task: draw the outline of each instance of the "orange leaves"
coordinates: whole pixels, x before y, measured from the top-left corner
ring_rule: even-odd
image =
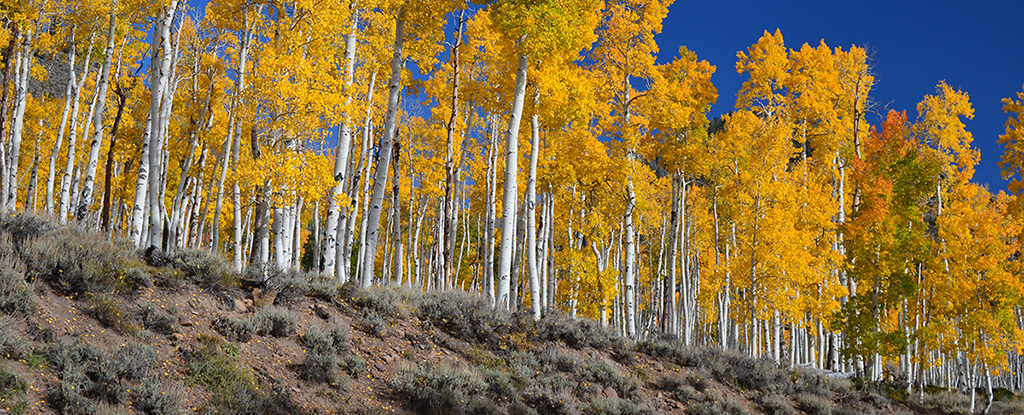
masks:
[[[972,147],[973,135],[967,131],[961,118],[973,119],[974,110],[966,93],[954,89],[943,81],[936,86],[936,95],[928,95],[916,106],[920,116],[917,126],[918,133],[923,141],[927,142],[937,150],[944,164],[943,170],[954,183],[968,182],[973,176],[974,169],[980,158],[980,151]]]
[[[998,163],[1002,170],[1003,177],[1010,180],[1009,187],[1012,192],[1019,193],[1024,190],[1024,183],[1021,182],[1024,175],[1024,92],[1017,92],[1016,98],[1002,98],[1003,110],[1008,116],[1005,125],[1005,133],[999,136],[999,143],[1005,148],[1005,152]]]
[[[573,61],[577,59],[579,51],[588,47],[597,39],[594,30],[598,23],[603,2],[596,0],[547,0],[526,2],[503,0],[493,5],[492,9],[497,17],[494,21],[502,34],[508,39],[517,42],[520,51],[530,57],[531,61]]]
[[[787,60],[787,53],[781,32],[778,28],[774,34],[765,31],[763,36],[745,52],[737,52],[737,58],[736,71],[741,74],[746,73],[750,76],[749,80],[745,81],[737,99],[736,108],[750,108],[758,106],[769,112],[782,98],[778,90],[782,88],[781,82],[785,77],[788,65]]]
[[[942,258],[948,270],[942,277],[927,281],[928,288],[941,295],[947,301],[939,301],[934,318],[947,322],[958,329],[963,343],[980,346],[974,355],[993,365],[998,365],[1003,358],[997,355],[1021,339],[1014,312],[1024,293],[1024,282],[1014,274],[1012,257],[1021,248],[1016,238],[1021,228],[1020,220],[1007,209],[1012,199],[1004,194],[993,196],[986,189],[972,183],[965,183],[954,188],[947,206],[938,220],[938,235],[943,244]],[[944,345],[951,348],[957,345]]]

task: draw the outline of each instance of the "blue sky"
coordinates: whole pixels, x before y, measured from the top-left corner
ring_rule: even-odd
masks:
[[[1000,100],[1020,92],[1024,83],[1024,1],[857,1],[785,1],[759,2],[734,0],[694,1],[679,0],[671,6],[663,31],[656,39],[661,49],[660,61],[671,60],[679,46],[684,45],[717,67],[713,80],[721,96],[709,115],[716,116],[731,110],[744,78],[735,72],[736,53],[755,43],[765,30],[781,29],[789,49],[798,49],[804,42],[816,46],[823,38],[830,47],[856,45],[865,47],[873,54],[877,84],[871,93],[883,116],[887,108],[907,111],[909,120],[917,119],[916,105],[925,94],[933,94],[940,79],[968,93],[976,111],[974,119],[966,121],[967,129],[974,135],[974,146],[981,150],[982,156],[974,181],[989,186],[992,191],[1006,190],[1006,182],[1001,179],[997,163],[1004,150],[996,141],[1003,132],[1006,119]],[[879,118],[870,114],[869,121],[878,125]]]

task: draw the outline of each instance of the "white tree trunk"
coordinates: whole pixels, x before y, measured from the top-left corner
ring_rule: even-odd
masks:
[[[77,169],[76,162],[76,152],[78,132],[78,119],[77,115],[78,109],[73,104],[72,115],[72,123],[69,136],[69,146],[66,165],[61,182],[60,196],[57,209],[59,222],[64,225],[67,221],[67,217],[72,205],[74,205],[73,196],[77,196],[75,182],[73,175]],[[89,107],[86,126],[83,130],[83,136],[88,134],[91,123],[91,117],[97,101],[96,99],[98,95],[94,94],[93,98]],[[87,76],[87,72],[83,77]]]
[[[241,189],[236,180],[232,185],[233,227],[232,266],[235,272],[241,272],[243,267],[244,243],[243,244]],[[242,91],[245,87],[245,77],[249,51],[255,26],[254,22],[245,17],[245,32],[243,36],[239,56],[238,78],[236,79],[235,106]],[[240,126],[234,125],[234,135],[229,130],[229,137],[235,136],[231,145],[231,168],[236,169],[240,161]],[[263,6],[259,5],[254,14],[259,15],[262,11]],[[221,180],[219,189],[223,189],[223,178]],[[222,197],[219,191],[218,198]],[[232,120],[236,120],[232,114]]]
[[[351,89],[354,81],[354,72],[356,44],[356,36],[358,32],[358,13],[353,13],[351,19],[351,31],[346,37],[346,44],[345,55],[347,72],[345,81],[346,109],[342,115],[344,120],[339,128],[334,169],[334,185],[328,203],[321,259],[321,272],[326,275],[333,276],[340,280],[347,280],[348,267],[344,266],[336,268],[336,264],[339,241],[337,237],[339,223],[347,225],[347,207],[343,202],[347,171],[349,167],[349,158],[351,151],[351,139],[352,135],[351,118],[347,110],[352,100],[352,93]]]
[[[144,228],[146,222],[145,217],[148,186],[149,156],[149,138],[152,128],[152,119],[147,117],[146,125],[141,142],[141,155],[138,161],[139,165],[135,196],[133,206],[130,233],[129,238],[137,248],[141,245],[143,232],[147,234]],[[70,153],[73,149],[73,140],[69,142],[69,157]],[[64,196],[64,192],[62,189],[62,200]],[[70,157],[68,165],[71,165]]]
[[[151,173],[149,179],[148,193],[150,214],[149,219],[149,243],[162,249],[163,225],[161,191],[161,182],[159,178],[162,172],[163,146],[163,129],[165,124],[162,118],[162,99],[173,100],[173,96],[162,96],[169,91],[165,86],[170,69],[172,58],[170,31],[178,0],[171,0],[168,6],[162,8],[156,22],[153,35],[151,69],[151,90],[150,111],[151,127],[149,157]]]
[[[390,162],[393,139],[397,128],[397,122],[398,102],[401,90],[401,71],[403,59],[403,51],[405,18],[403,9],[399,14],[396,20],[394,51],[391,67],[391,76],[389,87],[388,107],[385,122],[384,135],[381,139],[379,154],[375,170],[373,190],[367,214],[367,232],[362,236],[366,239],[360,286],[368,287],[372,284],[380,225],[380,218]]]
[[[401,211],[400,188],[400,142],[396,140],[394,148],[396,155],[393,166],[392,207],[393,233],[392,242],[393,244],[392,253],[393,275],[392,273],[393,284],[397,285],[402,283],[403,267],[403,246],[401,236]]]
[[[635,278],[636,253],[635,252],[635,240],[633,220],[633,212],[635,208],[635,194],[631,178],[627,186],[628,194],[624,217],[625,249],[623,262],[624,288],[626,332],[630,338],[635,339],[637,334],[636,329]]]
[[[507,133],[505,177],[503,203],[502,230],[502,239],[499,262],[495,302],[495,307],[507,310],[511,307],[510,288],[511,264],[515,242],[516,201],[517,203],[518,136],[527,79],[528,60],[526,55],[520,51],[518,55],[518,62],[512,112]]]
[[[355,171],[360,172],[358,179],[352,181],[349,195],[351,212],[346,226],[340,259],[336,261],[337,266],[345,266],[345,279],[339,279],[342,283],[347,282],[349,278],[348,274],[352,267],[351,262],[352,251],[354,243],[355,229],[357,222],[361,224],[360,230],[365,235],[365,212],[362,221],[357,221],[361,196],[363,200],[363,212],[368,211],[369,191],[369,177],[370,157],[372,142],[372,116],[373,100],[376,77],[376,71],[371,71],[367,94],[367,103],[363,129],[363,139],[361,149],[362,155]],[[362,183],[363,192],[360,192],[360,179]],[[362,253],[361,249],[356,253]],[[359,267],[356,272],[358,276]],[[412,205],[410,202],[410,210]]]
[[[526,249],[527,257],[527,266],[529,274],[529,283],[531,299],[531,310],[534,320],[539,320],[541,316],[541,294],[540,279],[538,267],[537,246],[536,199],[537,168],[539,153],[539,117],[537,110],[539,103],[539,91],[534,98],[534,113],[531,118],[531,147],[529,173],[525,197],[527,221]]]
[[[292,263],[291,268],[297,270],[301,270],[302,244],[303,246],[302,235],[302,212],[304,208],[304,199],[300,196],[297,202],[293,209],[292,222],[292,228],[291,232],[292,236]],[[313,235],[313,239],[317,236]]]
[[[18,185],[19,156],[24,124],[24,115],[27,103],[28,87],[32,63],[32,54],[33,32],[30,28],[24,38],[16,87],[13,117],[10,142],[10,151],[8,155],[8,176],[9,184],[7,188],[8,193],[3,206],[4,210],[12,210],[16,209]]]
[[[103,118],[112,62],[114,54],[114,44],[117,2],[115,0],[109,17],[108,30],[108,38],[105,53],[104,63],[102,68],[100,82],[97,88],[98,99],[93,121],[94,129],[84,181],[76,213],[76,218],[79,222],[84,220],[92,202],[94,187],[95,177],[103,136]]]
[[[272,238],[274,251],[275,268],[280,269],[285,269],[286,265],[285,254],[285,248],[286,242],[284,236],[284,232],[286,225],[285,215],[282,208],[273,208]]]
[[[496,230],[496,202],[497,171],[498,129],[498,115],[492,114],[490,118],[490,127],[491,131],[489,143],[487,178],[487,202],[485,208],[485,242],[484,281],[483,285],[488,304],[494,307],[495,299],[494,257]]]
[[[47,180],[46,213],[52,216],[54,212],[54,191],[57,161],[63,141],[69,118],[77,116],[81,96],[80,91],[88,74],[89,62],[92,55],[87,53],[83,67],[83,74],[80,82],[77,78],[75,71],[76,52],[77,46],[72,35],[69,57],[69,78],[66,96],[66,102],[53,152],[51,154]],[[72,132],[78,123],[72,118]],[[92,40],[89,44],[91,50]]]

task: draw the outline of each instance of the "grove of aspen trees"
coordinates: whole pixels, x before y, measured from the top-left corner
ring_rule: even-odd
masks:
[[[737,55],[735,69],[746,78],[731,112],[711,120],[707,113],[719,96],[711,78],[717,69],[686,48],[661,52],[655,42],[673,0],[423,0],[324,1],[212,0],[201,11],[180,0],[3,0],[0,9],[0,210],[35,214],[96,230],[138,248],[211,250],[248,278],[262,279],[293,270],[313,271],[338,283],[479,292],[496,308],[540,317],[555,310],[595,320],[633,339],[671,339],[688,345],[723,347],[754,357],[872,379],[903,375],[911,388],[965,381],[978,386],[1024,389],[1024,269],[1021,257],[1022,199],[971,182],[981,156],[964,124],[974,113],[968,93],[941,82],[917,104],[917,120],[898,110],[874,116],[872,62],[861,46],[785,45],[782,32],[766,33]],[[999,162],[1014,194],[1024,191],[1024,92],[1006,91],[1005,154]]]

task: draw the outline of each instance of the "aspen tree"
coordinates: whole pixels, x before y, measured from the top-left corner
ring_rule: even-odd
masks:
[[[344,185],[348,168],[352,134],[351,119],[348,108],[352,101],[352,87],[354,82],[356,57],[356,37],[358,33],[358,13],[353,12],[350,17],[351,27],[345,38],[345,80],[344,93],[346,97],[341,123],[338,128],[337,145],[335,151],[336,158],[334,172],[335,185],[328,203],[324,233],[323,250],[320,261],[323,273],[333,276],[337,274],[337,278],[342,281],[347,281],[348,266],[342,266],[335,270],[335,264],[339,242],[337,237],[339,224],[347,224],[347,206],[342,207]]]
[[[168,89],[165,85],[168,81],[173,57],[170,33],[172,21],[175,15],[179,0],[170,0],[170,2],[158,9],[157,19],[154,28],[152,47],[151,78],[149,164],[148,186],[147,193],[149,201],[149,243],[161,249],[165,249],[162,242],[163,228],[163,218],[160,214],[163,203],[160,197],[161,191],[159,176],[162,169],[163,135],[164,118],[161,110],[166,106],[170,106],[173,96],[167,93]]]
[[[84,220],[92,201],[95,177],[104,130],[103,123],[107,92],[111,75],[111,67],[114,57],[115,32],[118,12],[118,0],[112,0],[107,32],[107,41],[104,56],[104,62],[101,70],[99,83],[97,87],[98,100],[93,122],[95,131],[91,141],[90,150],[84,184],[75,214],[78,221]]]
[[[503,35],[506,39],[516,42],[517,65],[510,120],[506,136],[506,158],[502,221],[502,239],[497,275],[495,308],[509,309],[514,299],[510,298],[510,282],[515,230],[514,226],[516,209],[518,156],[517,150],[519,129],[526,90],[528,59],[531,57],[537,61],[563,59],[564,54],[574,54],[592,43],[600,6],[599,2],[587,0],[582,1],[560,0],[547,3],[531,4],[519,4],[512,2],[499,2],[493,6]]]
[[[29,79],[34,55],[33,50],[33,43],[37,35],[35,26],[36,22],[29,17],[25,21],[17,23],[24,28],[18,53],[19,57],[16,73],[14,107],[12,117],[10,143],[10,149],[7,159],[6,179],[3,188],[6,193],[0,205],[4,211],[11,211],[16,209],[18,185],[18,174],[20,161],[19,156],[24,126],[24,118],[28,97]]]
[[[1016,93],[1016,97],[1002,98],[1003,105],[1002,110],[1008,115],[1005,124],[1005,132],[999,136],[999,143],[1006,149],[1001,157],[999,163],[1003,177],[1009,180],[1009,190],[1015,194],[1019,194],[1024,188],[1021,181],[1024,176],[1024,91]]]
[[[399,99],[401,92],[401,72],[403,63],[407,55],[403,52],[407,35],[412,41],[430,37],[440,30],[441,16],[451,9],[426,2],[420,3],[399,1],[394,7],[395,25],[395,34],[389,86],[387,111],[374,176],[373,189],[366,212],[367,230],[361,235],[365,242],[365,254],[362,259],[360,281],[360,286],[365,287],[372,285],[376,265],[377,247],[380,231],[380,218],[392,152],[392,144],[397,128]],[[421,42],[414,42],[411,46],[409,56],[420,60],[431,59],[436,50]]]

